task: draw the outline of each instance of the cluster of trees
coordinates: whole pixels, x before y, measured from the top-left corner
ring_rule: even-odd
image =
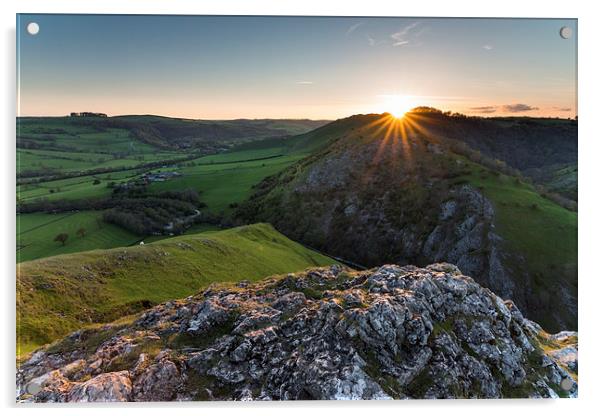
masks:
[[[187,189],[180,191],[166,191],[155,193],[149,193],[146,186],[140,185],[127,188],[116,187],[110,197],[105,198],[70,200],[53,200],[41,199],[31,202],[20,202],[17,206],[17,213],[24,213],[43,212],[52,213],[67,212],[85,210],[102,210],[114,208],[126,207],[130,204],[134,203],[138,204],[137,200],[146,200],[162,203],[166,201],[171,201],[177,205],[181,203],[191,206],[193,210],[207,206],[200,200],[198,192],[192,189]]]
[[[103,214],[99,222],[99,228],[103,222],[117,225],[141,236],[165,234],[180,234],[193,223],[204,223],[219,224],[222,217],[199,211],[207,205],[200,201],[198,193],[194,190],[188,189],[181,191],[166,191],[153,194],[149,194],[145,186],[137,186],[130,189],[115,189],[113,195],[109,198],[93,200],[61,201],[46,201],[21,206],[21,212],[62,212],[78,210],[104,210]],[[69,233],[61,232],[52,240],[65,245],[69,238]],[[77,236],[83,238],[87,232],[83,227],[76,231]]]
[[[450,150],[456,154],[464,156],[470,160],[486,167],[492,170],[497,171],[506,175],[518,177],[519,179],[524,180],[524,178],[520,170],[513,168],[502,160],[486,156],[480,151],[473,148],[464,142],[459,140],[447,139],[446,142]]]
[[[122,198],[115,207],[107,210],[103,214],[103,221],[117,225],[139,235],[152,235],[173,233],[174,234],[180,234],[187,228],[200,213],[193,203],[184,200],[176,199],[152,197],[144,198]]]
[[[60,242],[64,247],[69,237],[69,235],[70,234],[62,232],[64,233],[60,233],[54,237],[53,241],[58,242]],[[76,231],[76,235],[81,238],[85,237],[86,233],[87,232],[85,228],[81,227]]]

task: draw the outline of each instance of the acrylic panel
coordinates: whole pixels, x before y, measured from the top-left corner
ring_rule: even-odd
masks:
[[[18,109],[16,146],[17,298],[17,402],[453,399],[577,397],[577,259],[577,19],[528,19],[377,17],[207,16],[23,14],[17,16]]]

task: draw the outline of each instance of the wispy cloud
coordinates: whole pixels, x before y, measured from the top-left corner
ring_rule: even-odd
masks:
[[[568,112],[572,110],[572,108],[568,107],[553,107],[553,109],[557,111]]]
[[[312,81],[296,81],[295,83],[299,85],[311,85],[315,83]]]
[[[486,44],[485,46],[484,44],[482,48],[486,50],[490,50],[494,49],[492,45]]]
[[[354,31],[364,24],[363,22],[359,22],[359,23],[354,24],[349,27],[346,33],[346,36],[350,36]]]
[[[515,113],[532,111],[539,110],[539,108],[525,104],[524,104],[518,103],[520,104],[511,104],[503,105],[502,107],[503,111],[511,113]]]
[[[479,107],[474,107],[468,108],[472,111],[478,113],[493,113],[497,111],[497,106],[477,106]]]
[[[401,46],[406,45],[410,43],[410,38],[414,29],[418,27],[419,22],[415,22],[408,25],[403,28],[397,32],[390,35],[393,40],[393,46]]]
[[[380,45],[387,42],[384,40],[378,40],[370,34],[367,34],[366,36],[368,43],[368,44],[370,47]]]

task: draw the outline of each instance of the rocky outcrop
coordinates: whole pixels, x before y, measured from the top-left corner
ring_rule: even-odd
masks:
[[[464,398],[535,397],[577,396],[577,333],[547,334],[536,324],[526,319],[512,302],[503,300],[449,264],[435,264],[424,268],[389,265],[356,273],[339,266],[268,278],[258,284],[216,285],[194,297],[165,303],[147,311],[130,324],[110,325],[100,329],[79,331],[59,342],[36,352],[18,368],[18,400],[40,402],[101,401],[238,400]]]

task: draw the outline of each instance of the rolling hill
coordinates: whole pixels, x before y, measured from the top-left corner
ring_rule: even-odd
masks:
[[[238,208],[236,216],[242,222],[267,221],[290,238],[344,259],[370,267],[385,263],[425,265],[439,260],[457,264],[461,270],[504,297],[514,299],[527,315],[552,331],[577,328],[577,214],[548,198],[519,176],[523,168],[547,169],[550,163],[573,163],[574,153],[545,158],[532,155],[526,165],[519,163],[523,154],[535,151],[541,144],[547,129],[550,133],[548,153],[554,154],[574,145],[572,135],[553,134],[557,130],[573,129],[565,121],[536,123],[533,142],[527,129],[514,130],[518,121],[476,119],[472,122],[464,117],[418,111],[398,120],[387,114],[360,115],[338,120],[311,133],[314,141],[330,143],[285,170],[262,181],[248,201]],[[481,124],[482,143],[490,143],[486,154],[472,146]],[[457,125],[461,125],[469,138],[462,140]],[[320,131],[336,131],[335,135],[319,135]]]
[[[21,263],[17,267],[17,313],[18,355],[24,354],[39,346],[87,325],[109,322],[172,298],[185,297],[205,288],[213,282],[236,281],[243,279],[256,280],[269,275],[293,272],[309,267],[336,263],[335,261],[305,248],[281,235],[268,224],[256,224],[227,230],[175,237],[150,244],[107,250],[98,250],[63,255]]]

